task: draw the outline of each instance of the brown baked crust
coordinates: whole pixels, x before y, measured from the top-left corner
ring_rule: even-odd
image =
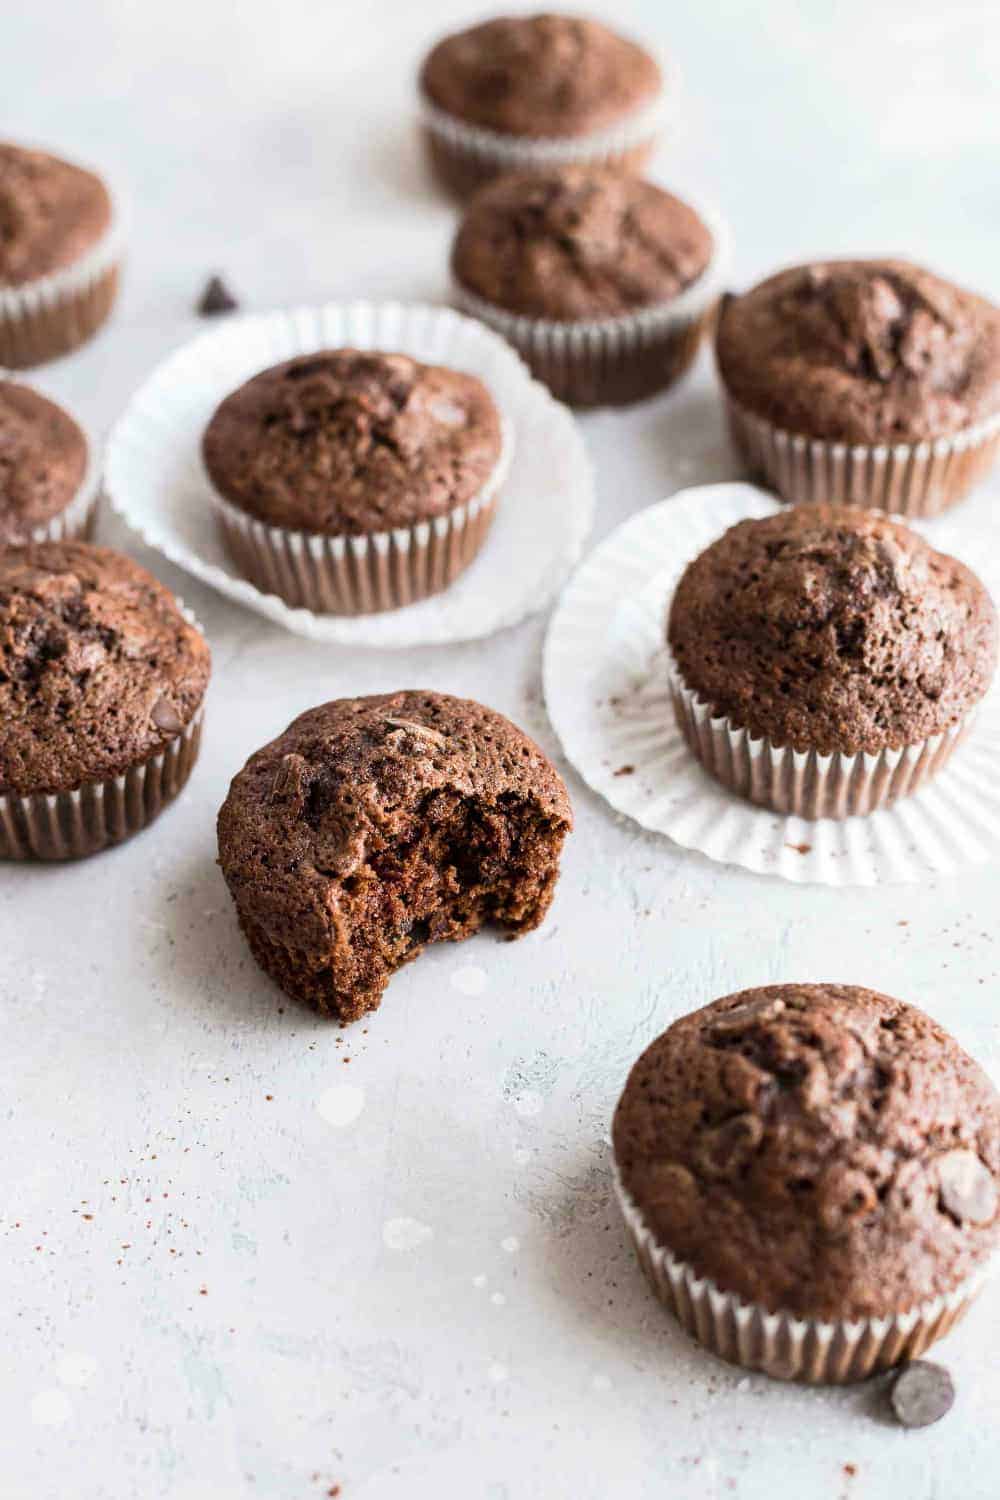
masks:
[[[78,492],[86,471],[88,448],[85,435],[66,411],[29,387],[0,379],[0,546],[26,541],[34,528],[50,520],[65,510]]]
[[[988,689],[996,665],[997,618],[989,594],[971,571],[898,522],[855,508],[808,504],[738,523],[695,559],[684,572],[670,606],[667,637],[683,681],[719,715],[780,747],[851,754],[914,745],[961,722]]]
[[[461,287],[514,314],[564,321],[613,317],[672,300],[704,272],[714,251],[711,233],[691,207],[651,183],[604,168],[571,166],[537,172],[505,175],[481,190],[471,201],[454,242],[451,269]]]
[[[857,444],[909,443],[949,436],[1000,413],[1000,308],[908,262],[889,260],[829,262],[790,268],[769,278],[744,295],[725,299],[718,321],[716,347],[720,375],[730,395],[743,406],[782,429],[813,438]]]
[[[661,72],[654,58],[641,47],[595,21],[564,15],[543,14],[497,18],[448,36],[438,43],[425,60],[420,77],[421,89],[435,106],[469,125],[523,138],[558,138],[582,136],[612,126],[634,110],[653,101],[662,86]]]
[[[299,716],[279,737],[252,756],[234,780],[218,818],[220,863],[250,947],[259,963],[292,996],[346,1022],[376,1007],[391,974],[431,942],[465,938],[489,920],[518,935],[539,925],[553,897],[561,846],[573,820],[560,776],[537,746],[505,717],[477,703],[438,693],[410,691],[326,703]]]
[[[202,702],[210,672],[209,648],[199,632],[184,620],[171,593],[143,568],[119,553],[81,541],[44,543],[0,551],[0,795],[11,792],[22,795],[68,791],[117,776],[162,751],[190,723]]]
[[[725,1290],[767,1309],[828,1321],[900,1313],[951,1290],[983,1264],[1000,1239],[996,1201],[1000,1178],[1000,1099],[986,1075],[947,1032],[919,1010],[868,989],[824,984],[768,987],[731,995],[678,1020],[646,1050],[633,1069],[615,1115],[612,1140],[621,1179],[658,1243]],[[978,1177],[977,1223],[959,1216],[945,1182],[958,1166]]]
[[[0,285],[19,286],[70,266],[93,248],[110,226],[112,215],[111,199],[105,184],[94,174],[46,152],[0,142]]]
[[[501,452],[501,419],[488,390],[474,375],[420,363],[404,355],[343,349],[300,356],[258,374],[223,400],[203,435],[203,456],[211,481],[224,499],[269,525],[330,535],[367,535],[441,516],[474,497],[494,472]]]

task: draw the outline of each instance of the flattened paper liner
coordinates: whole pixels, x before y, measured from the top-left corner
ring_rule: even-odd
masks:
[[[475,496],[446,515],[382,533],[355,537],[334,537],[271,526],[253,518],[212,489],[212,500],[229,552],[242,575],[264,591],[278,595],[288,606],[347,617],[397,609],[440,593],[451,586],[478,555],[493,521],[512,456],[512,440],[508,425],[504,424],[500,457],[485,485]]]
[[[616,1171],[613,1177],[615,1192],[639,1263],[653,1292],[697,1341],[722,1360],[778,1378],[813,1383],[846,1383],[858,1381],[901,1362],[918,1358],[927,1348],[950,1331],[997,1268],[995,1256],[948,1295],[939,1297],[895,1316],[829,1322],[770,1312],[724,1291],[658,1244]]]
[[[988,475],[1000,455],[1000,413],[983,423],[934,442],[871,446],[826,442],[782,430],[727,397],[728,418],[733,440],[753,471],[790,503],[826,502],[852,504],[913,518],[931,517],[957,503]]]
[[[698,279],[670,301],[615,317],[596,320],[560,321],[513,314],[486,301],[453,279],[452,300],[462,310],[488,324],[516,348],[537,378],[543,381],[558,398],[579,405],[625,402],[644,398],[673,384],[691,364],[725,285],[730,259],[730,234],[720,214],[699,203],[691,204],[712,234],[713,250],[710,262]]]
[[[550,719],[574,768],[617,811],[707,857],[796,882],[847,885],[911,883],[996,859],[1000,852],[1000,693],[995,689],[979,707],[975,726],[944,768],[918,792],[868,816],[812,821],[755,807],[714,780],[694,758],[676,722],[671,700],[669,656],[664,638],[667,603],[684,566],[728,527],[747,517],[774,514],[781,502],[751,485],[735,483],[686,490],[630,518],[585,560],[563,593],[549,627],[544,656],[544,691]],[[931,539],[935,546],[960,556],[974,552],[978,538],[964,545],[957,526],[945,536],[937,522]]]
[[[76,348],[91,337],[108,317],[116,296],[125,237],[125,219],[119,195],[108,188],[111,199],[111,220],[106,230],[89,250],[67,267],[18,286],[0,286],[0,368],[23,369],[38,365]]]
[[[356,302],[230,320],[191,342],[163,363],[140,388],[112,432],[106,460],[105,486],[113,507],[148,544],[216,589],[298,634],[330,643],[389,647],[480,638],[518,622],[550,602],[580,554],[593,517],[593,481],[589,460],[573,419],[529,373],[515,353],[491,330],[446,308]],[[293,607],[238,575],[223,545],[201,452],[202,432],[222,398],[258,371],[302,353],[342,346],[402,353],[477,375],[486,383],[514,437],[512,458],[492,527],[479,555],[448,589],[424,601],[382,613],[341,617]]]
[[[612,126],[583,135],[563,137],[522,137],[472,125],[439,108],[422,90],[418,91],[419,116],[433,166],[445,185],[460,196],[468,196],[480,185],[503,172],[576,164],[614,165],[638,173],[652,155],[662,136],[673,126],[680,108],[681,82],[679,66],[671,59],[659,59],[662,82],[660,91],[652,100],[637,107]]]

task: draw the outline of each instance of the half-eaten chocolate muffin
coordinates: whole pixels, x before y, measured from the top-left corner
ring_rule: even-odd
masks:
[[[432,942],[466,938],[493,921],[518,936],[540,925],[552,900],[563,842],[573,821],[563,781],[540,749],[507,718],[475,702],[416,690],[330,702],[303,713],[276,739],[254,754],[235,778],[218,819],[220,864],[236,905],[241,927],[257,962],[289,995],[347,1023],[376,1008],[392,974]]]

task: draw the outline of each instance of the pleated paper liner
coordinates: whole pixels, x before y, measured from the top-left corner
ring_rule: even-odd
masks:
[[[970,713],[960,724],[917,744],[874,754],[822,754],[778,747],[719,716],[685,683],[669,651],[666,657],[674,713],[688,747],[705,769],[726,787],[759,806],[810,821],[868,815],[916,792],[923,783],[941,770],[972,725],[975,715]]]
[[[593,478],[583,441],[570,414],[532,377],[514,351],[489,328],[446,307],[360,302],[227,319],[172,355],[143,384],[112,432],[105,463],[105,487],[113,507],[148,544],[219,591],[299,635],[341,645],[397,647],[480,638],[515,623],[549,603],[580,554],[593,514]],[[215,494],[201,459],[201,435],[220,401],[252,375],[299,354],[343,346],[397,352],[476,375],[487,385],[502,415],[509,466],[489,495],[427,531],[387,533],[366,544],[258,530],[230,506],[225,514],[229,542],[223,536]],[[329,613],[334,601],[347,610],[367,612]],[[289,605],[281,592],[302,602]]]
[[[559,399],[576,406],[622,404],[643,399],[669,387],[683,375],[693,361],[724,286],[730,259],[730,238],[727,226],[717,212],[696,203],[692,204],[713,235],[713,257],[701,276],[673,300],[616,317],[568,322],[517,315],[495,306],[454,281],[452,299],[461,310],[490,325],[516,349],[533,373]]]
[[[501,455],[492,475],[479,493],[444,516],[369,536],[326,536],[267,525],[242,512],[213,490],[212,499],[229,553],[243,575],[264,592],[275,594],[291,607],[339,615],[354,616],[394,610],[424,600],[449,588],[478,555],[493,521],[512,454],[512,437],[505,423]]]
[[[43,363],[74,350],[89,339],[109,317],[117,292],[124,243],[123,214],[119,199],[113,195],[111,224],[98,241],[70,266],[18,286],[0,286],[0,368],[23,369]]]
[[[162,750],[118,776],[87,783],[70,791],[22,795],[14,793],[0,794],[0,860],[61,861],[87,857],[126,840],[150,825],[184,788],[199,755],[205,706],[200,705],[190,722]],[[195,614],[177,598],[176,605],[186,622],[204,634]]]
[[[737,520],[775,513],[781,502],[751,485],[735,483],[684,491],[630,518],[586,559],[565,589],[550,624],[544,654],[544,692],[549,715],[568,757],[580,774],[619,813],[715,860],[790,880],[841,886],[915,882],[1000,858],[1000,693],[994,691],[984,700],[964,741],[931,747],[923,771],[936,770],[918,790],[867,816],[809,818],[760,808],[709,775],[687,743],[675,716],[665,630],[668,602],[685,565]],[[972,560],[989,588],[989,555],[997,550],[980,527],[965,541],[955,525],[946,537],[936,521],[932,544]],[[916,769],[904,754],[895,770],[887,762],[872,784],[875,791],[894,779],[897,790]],[[769,767],[753,768],[744,762],[743,776],[779,788],[783,779]],[[713,750],[728,776],[728,737]],[[802,766],[793,764],[788,785],[808,785]],[[846,796],[852,782],[838,777],[835,797]],[[690,732],[712,737],[703,720]]]
[[[786,432],[727,398],[727,409],[733,440],[753,471],[789,503],[828,502],[857,505],[914,518],[931,517],[956,504],[987,477],[1000,455],[1000,413],[988,421],[934,442],[867,446],[828,442]]]
[[[959,1321],[996,1267],[996,1256],[950,1293],[893,1316],[837,1321],[802,1319],[746,1302],[725,1291],[659,1245],[615,1171],[615,1191],[636,1256],[654,1294],[692,1336],[710,1352],[727,1362],[780,1379],[820,1384],[839,1384],[859,1381],[902,1362],[918,1358]]]
[[[179,793],[186,783],[199,753],[203,714],[200,708],[192,722],[165,748],[144,763],[130,768],[124,774],[66,792],[20,796],[15,794],[0,795],[0,860],[66,860],[84,857],[126,840],[149,825]]]
[[[449,192],[462,199],[471,195],[476,189],[502,173],[571,164],[612,166],[634,174],[640,174],[678,114],[681,83],[677,64],[661,61],[662,85],[660,93],[650,102],[638,107],[613,126],[583,135],[562,137],[519,137],[468,124],[438,107],[424,92],[419,93],[419,116],[432,170]]]

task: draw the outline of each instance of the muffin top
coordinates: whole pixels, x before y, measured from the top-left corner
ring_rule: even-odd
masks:
[[[421,88],[434,105],[468,124],[509,135],[540,138],[575,137],[610,127],[637,107],[653,101],[663,82],[657,62],[642,48],[596,22],[565,15],[541,14],[498,18],[444,38],[428,55],[421,72]]]
[[[300,950],[329,943],[331,916],[372,847],[405,846],[419,836],[432,795],[444,791],[494,804],[502,799],[531,801],[542,815],[568,828],[573,823],[569,801],[561,778],[538,746],[504,716],[478,703],[435,692],[411,691],[332,701],[303,713],[278,737],[253,755],[235,778],[219,816],[220,863],[246,921],[263,928],[270,939]],[[471,841],[460,858],[474,862],[476,853]]]
[[[494,472],[502,451],[500,416],[484,384],[469,374],[419,363],[408,356],[343,349],[301,356],[261,372],[222,401],[203,437],[203,458],[214,486],[228,501],[266,524],[333,535],[364,535],[441,516],[475,496]]]
[[[28,540],[32,530],[62,512],[77,494],[86,472],[88,448],[83,432],[63,409],[28,387],[0,379],[0,546]]]
[[[667,638],[682,679],[717,714],[781,747],[852,754],[912,745],[958,724],[989,688],[996,661],[997,625],[992,599],[975,575],[959,561],[933,550],[922,537],[886,517],[854,508],[807,504],[736,524],[695,559],[683,573],[669,610]]]
[[[108,190],[98,176],[46,152],[0,142],[0,286],[17,286],[66,268],[90,250],[110,227],[113,211]]]
[[[799,435],[854,444],[908,443],[945,437],[1000,413],[1000,308],[917,267],[895,259],[829,262],[792,268],[774,275],[744,295],[725,299],[718,323],[716,349],[720,374],[730,394],[751,412]]]
[[[942,1028],[916,1008],[863,988],[819,984],[765,987],[726,997],[678,1020],[645,1051],[630,1074],[613,1122],[614,1149],[621,1180],[658,1243],[725,1290],[766,1308],[827,1320],[892,1314],[949,1291],[982,1264],[1000,1239],[1000,1099],[985,1073]]]
[[[193,718],[204,696],[210,669],[209,649],[199,632],[185,621],[172,594],[136,562],[109,549],[67,540],[0,550],[0,794],[56,793],[111,778],[148,759],[167,746]]]
[[[483,187],[470,202],[454,243],[451,264],[456,280],[468,290],[511,313],[560,321],[612,317],[673,299],[704,272],[712,256],[714,239],[694,209],[651,183],[604,168],[570,166],[533,173],[508,174]]]

